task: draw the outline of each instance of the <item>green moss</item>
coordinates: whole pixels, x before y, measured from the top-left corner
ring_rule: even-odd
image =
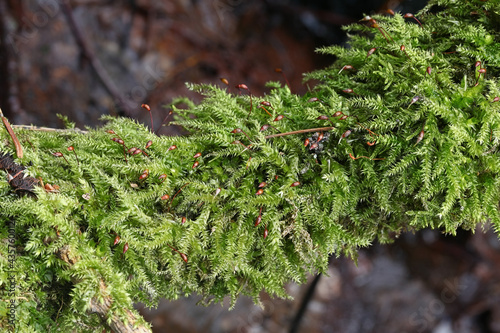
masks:
[[[339,57],[331,67],[305,75],[305,79],[316,79],[322,82],[304,97],[292,94],[289,89],[273,82],[268,96],[253,96],[250,116],[250,96],[230,94],[214,85],[189,85],[207,97],[198,105],[189,102],[187,110],[175,107],[185,99],[172,102],[177,121],[192,133],[184,137],[157,137],[135,121],[124,118],[106,118],[106,125],[83,134],[69,130],[62,132],[19,131],[19,136],[25,147],[24,165],[31,164],[28,173],[60,188],[51,194],[38,186],[35,197],[20,196],[5,182],[0,182],[0,220],[3,239],[7,239],[7,227],[12,220],[16,225],[18,326],[30,326],[33,330],[60,329],[101,325],[95,316],[85,316],[91,298],[109,296],[115,301],[110,313],[124,316],[123,311],[139,300],[153,307],[161,297],[174,298],[195,293],[219,301],[225,296],[249,295],[257,299],[261,289],[280,297],[287,297],[282,286],[288,281],[304,282],[307,272],[326,271],[329,256],[346,254],[355,257],[357,249],[376,241],[389,242],[402,232],[430,227],[455,235],[457,228],[473,230],[476,225],[491,220],[497,233],[500,229],[500,188],[498,147],[500,142],[500,90],[498,79],[500,68],[499,1],[434,1],[417,16],[423,27],[397,13],[394,17],[373,16],[393,41],[386,39],[379,30],[358,23],[345,28],[351,35],[348,49],[334,46],[318,50]],[[316,131],[272,137],[268,135],[330,126],[316,148],[312,147],[319,135]],[[110,138],[120,137],[126,146],[141,148],[148,154],[124,155],[124,147]],[[76,262],[71,265],[61,260],[60,249],[67,245]],[[0,266],[7,266],[7,242],[0,242]],[[6,131],[1,132],[0,150],[12,153]],[[0,274],[2,293],[8,292],[6,274]],[[272,104],[266,111],[257,107],[262,100]],[[101,280],[108,286],[106,296],[98,286]],[[61,151],[69,162],[51,155]],[[66,148],[73,145],[79,161]],[[258,194],[260,182],[267,183]],[[37,307],[38,318],[30,315]],[[179,253],[187,254],[187,264]],[[263,124],[274,126],[262,131]],[[148,139],[154,143],[145,150]],[[158,176],[167,174],[164,182]],[[161,200],[168,193],[170,200]]]

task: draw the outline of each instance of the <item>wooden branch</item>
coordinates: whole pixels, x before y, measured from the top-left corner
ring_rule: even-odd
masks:
[[[112,330],[112,331],[117,333],[122,332],[147,333],[151,333],[150,329],[144,326],[140,325],[134,328],[134,326],[137,321],[136,315],[129,309],[125,309],[126,314],[127,318],[127,324],[126,324],[118,318],[116,316],[112,317],[109,326]],[[107,296],[103,298],[102,302],[94,298],[92,300],[88,311],[91,313],[97,313],[102,319],[107,318],[102,316],[107,314],[112,305],[112,301],[111,297]],[[100,290],[101,294],[106,294],[106,286],[103,280],[100,280]]]

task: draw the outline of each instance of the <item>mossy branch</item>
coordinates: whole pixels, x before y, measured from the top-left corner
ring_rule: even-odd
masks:
[[[391,242],[401,233],[431,227],[454,235],[459,227],[470,230],[489,220],[498,234],[500,230],[500,158],[497,148],[500,144],[500,35],[500,9],[497,1],[461,1],[435,0],[417,15],[373,16],[346,28],[350,33],[350,48],[326,47],[318,51],[335,55],[339,59],[329,68],[305,75],[321,81],[318,87],[303,96],[294,95],[282,83],[269,83],[270,91],[266,96],[232,94],[214,85],[188,85],[206,97],[198,106],[182,98],[171,103],[177,122],[192,133],[182,137],[160,137],[131,119],[104,117],[106,124],[97,129],[56,131],[14,128],[25,155],[0,166],[8,179],[0,184],[0,219],[4,239],[8,230],[15,230],[16,277],[22,297],[30,301],[19,304],[19,311],[34,314],[19,321],[20,327],[30,327],[33,318],[51,328],[71,330],[77,321],[83,332],[111,326],[115,317],[123,322],[135,320],[128,310],[133,301],[155,306],[161,297],[172,299],[197,292],[210,300],[221,301],[228,294],[234,303],[241,293],[257,299],[262,289],[275,296],[287,297],[282,286],[290,280],[304,282],[308,272],[325,272],[330,254],[355,256],[358,249],[375,241]],[[16,148],[7,130],[1,130],[0,150],[13,156]],[[0,242],[0,265],[4,265],[9,243]],[[61,257],[61,249],[73,249],[74,263]],[[88,310],[100,312],[100,316],[88,316]],[[180,101],[188,107],[178,108]]]

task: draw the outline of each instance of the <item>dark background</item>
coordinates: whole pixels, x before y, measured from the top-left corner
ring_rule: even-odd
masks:
[[[384,13],[386,9],[415,13],[425,5],[425,1],[266,0],[255,1],[233,0],[178,0],[164,1],[142,0],[0,0],[0,107],[12,123],[54,127],[64,126],[55,114],[65,114],[80,127],[99,125],[101,114],[125,115],[149,123],[149,114],[139,107],[143,102],[151,105],[157,128],[169,111],[164,107],[173,97],[187,96],[199,102],[200,96],[187,90],[184,82],[222,84],[220,77],[228,79],[231,87],[244,82],[255,95],[266,94],[266,81],[285,81],[275,68],[283,68],[294,93],[303,93],[315,83],[302,83],[302,74],[331,64],[335,59],[313,53],[315,48],[331,44],[344,44],[346,36],[339,26],[359,21],[365,14]],[[416,234],[404,234],[390,246],[375,245],[360,252],[357,266],[348,258],[332,258],[328,276],[322,276],[313,291],[309,284],[300,286],[290,283],[286,288],[295,300],[274,300],[262,292],[263,310],[246,297],[240,298],[234,310],[227,312],[227,304],[207,307],[196,306],[199,296],[195,295],[172,302],[163,300],[157,309],[149,311],[137,304],[141,312],[154,326],[154,332],[289,332],[398,332],[500,332],[500,241],[486,226],[474,234],[460,231],[456,237],[442,235],[437,231],[424,230]],[[314,292],[299,326],[292,324],[308,290]],[[181,130],[171,126],[160,129],[162,135],[177,135]],[[71,31],[70,17],[78,28]]]

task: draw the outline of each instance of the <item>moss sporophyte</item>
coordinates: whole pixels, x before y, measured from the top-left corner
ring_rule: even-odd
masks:
[[[269,92],[261,97],[252,95],[247,84],[239,84],[231,90],[228,78],[214,85],[188,84],[191,89],[206,96],[199,105],[184,98],[173,100],[165,120],[175,114],[175,122],[191,133],[181,137],[156,136],[152,121],[149,129],[131,119],[103,116],[104,127],[86,130],[44,130],[20,126],[12,128],[2,114],[0,167],[6,180],[0,183],[0,222],[4,231],[13,220],[16,226],[17,284],[18,313],[36,314],[39,322],[58,331],[96,332],[108,327],[117,332],[151,329],[131,306],[135,301],[154,307],[161,297],[172,299],[197,292],[211,301],[220,301],[229,294],[233,303],[242,294],[257,298],[262,289],[276,297],[287,297],[283,287],[288,281],[305,282],[308,272],[326,272],[330,255],[346,255],[355,258],[358,249],[376,242],[389,243],[400,234],[430,227],[454,235],[458,228],[471,230],[489,220],[498,234],[500,230],[500,153],[500,86],[498,80],[500,72],[500,6],[498,1],[435,0],[417,14],[392,13],[374,16],[344,28],[350,35],[348,47],[330,46],[317,51],[337,56],[331,67],[304,75],[306,80],[320,81],[314,89],[301,96],[292,93],[287,83],[269,82]],[[30,330],[31,316],[16,316],[18,330]],[[0,254],[8,253],[7,242],[0,242]],[[8,327],[7,318],[1,317],[0,327]],[[7,285],[6,275],[0,275],[2,288]],[[62,154],[66,148],[75,158]]]

